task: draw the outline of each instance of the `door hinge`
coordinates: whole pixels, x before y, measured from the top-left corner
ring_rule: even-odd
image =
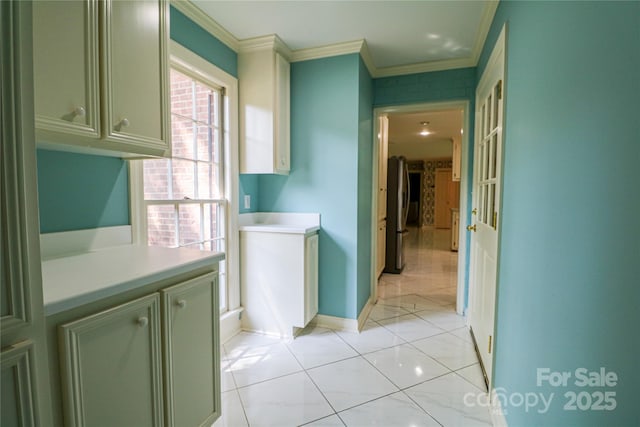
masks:
[[[503,81],[501,80],[500,79],[497,85],[497,97],[500,101],[502,98],[502,91]]]
[[[494,212],[492,221],[492,225],[494,229],[497,229],[497,212]]]
[[[492,337],[490,334],[488,342],[488,353],[490,354],[492,351]]]

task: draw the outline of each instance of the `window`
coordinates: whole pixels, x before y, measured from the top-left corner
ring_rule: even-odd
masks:
[[[229,211],[238,209],[230,206],[232,173],[231,160],[234,156],[229,153],[233,147],[230,140],[230,117],[228,113],[235,104],[230,105],[230,98],[225,83],[232,85],[232,94],[236,94],[237,84],[233,78],[223,74],[213,66],[190,52],[182,54],[185,58],[173,55],[175,51],[184,52],[184,48],[172,46],[172,59],[170,74],[170,88],[172,147],[171,158],[142,160],[131,164],[132,187],[132,215],[138,240],[155,246],[192,248],[207,251],[223,251],[227,253],[226,259],[219,263],[220,313],[239,307],[239,287],[235,274],[231,274],[234,283],[229,283],[228,272],[238,268],[230,260],[237,249],[237,242],[228,242],[231,232]]]

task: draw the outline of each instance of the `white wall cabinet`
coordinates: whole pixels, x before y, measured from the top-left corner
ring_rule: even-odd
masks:
[[[73,0],[69,1],[34,1],[33,25],[36,135],[39,143],[53,148],[72,145],[76,150],[118,155],[166,156],[170,154],[169,84],[168,77],[168,2],[164,0],[120,1]]]
[[[258,44],[254,41],[243,45],[238,56],[239,100],[240,110],[240,173],[275,174],[288,174],[290,170],[290,65],[283,53],[276,48],[276,38],[270,37],[268,42]]]
[[[173,286],[95,314],[62,324],[59,328],[62,352],[60,360],[64,402],[65,422],[71,426],[114,425],[129,426],[190,426],[211,425],[220,415],[219,347],[219,322],[217,275],[212,273]]]
[[[242,319],[242,329],[286,337],[295,336],[296,328],[303,328],[316,316],[318,309],[318,234],[268,232],[256,231],[241,231],[240,236],[241,264],[241,287],[242,303],[245,310]]]

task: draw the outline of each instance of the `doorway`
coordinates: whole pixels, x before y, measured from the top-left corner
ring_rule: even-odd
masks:
[[[422,172],[415,172],[409,171],[409,178],[410,187],[409,196],[409,203],[407,219],[407,225],[412,226],[421,227],[422,225],[421,205],[422,183]]]
[[[435,103],[378,108],[374,110],[375,136],[374,147],[374,188],[378,187],[381,170],[381,153],[385,153],[389,156],[405,154],[410,165],[414,162],[424,162],[425,171],[415,171],[410,178],[415,182],[413,196],[418,207],[414,204],[412,222],[416,228],[433,227],[435,204],[435,168],[447,166],[452,169],[453,136],[457,137],[457,149],[459,153],[457,183],[459,190],[458,205],[462,216],[466,221],[468,202],[468,155],[469,101],[464,101]],[[464,314],[467,296],[466,281],[466,240],[466,231],[460,230],[455,240],[459,248],[457,259],[457,285],[455,299],[455,309],[458,314]],[[441,116],[447,113],[457,113],[458,120],[454,134],[445,135],[433,130],[436,125],[429,120],[416,120],[421,115]],[[405,129],[405,134],[387,139],[383,134],[385,121],[399,117],[414,123],[413,129]],[[377,288],[379,275],[375,270],[372,276],[371,293],[373,300],[378,300]],[[407,145],[403,146],[403,137],[407,137],[418,134],[422,139],[406,142],[415,150],[406,154]],[[425,154],[426,144],[430,139],[440,151],[433,154]],[[380,197],[374,197],[372,209],[373,217],[377,218],[379,205],[382,201]],[[372,255],[374,259],[383,242],[375,238],[372,247]],[[376,235],[380,221],[373,221],[372,235]],[[389,144],[385,147],[380,146],[385,140]],[[448,239],[453,240],[449,231]],[[427,174],[427,165],[431,168]],[[416,208],[418,213],[416,219]]]

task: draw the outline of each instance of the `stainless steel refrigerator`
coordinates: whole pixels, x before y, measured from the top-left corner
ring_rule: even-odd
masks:
[[[387,205],[386,249],[386,256],[384,272],[397,274],[401,273],[405,265],[404,244],[404,239],[407,233],[406,224],[408,214],[409,200],[409,176],[406,158],[394,156],[388,159]]]

